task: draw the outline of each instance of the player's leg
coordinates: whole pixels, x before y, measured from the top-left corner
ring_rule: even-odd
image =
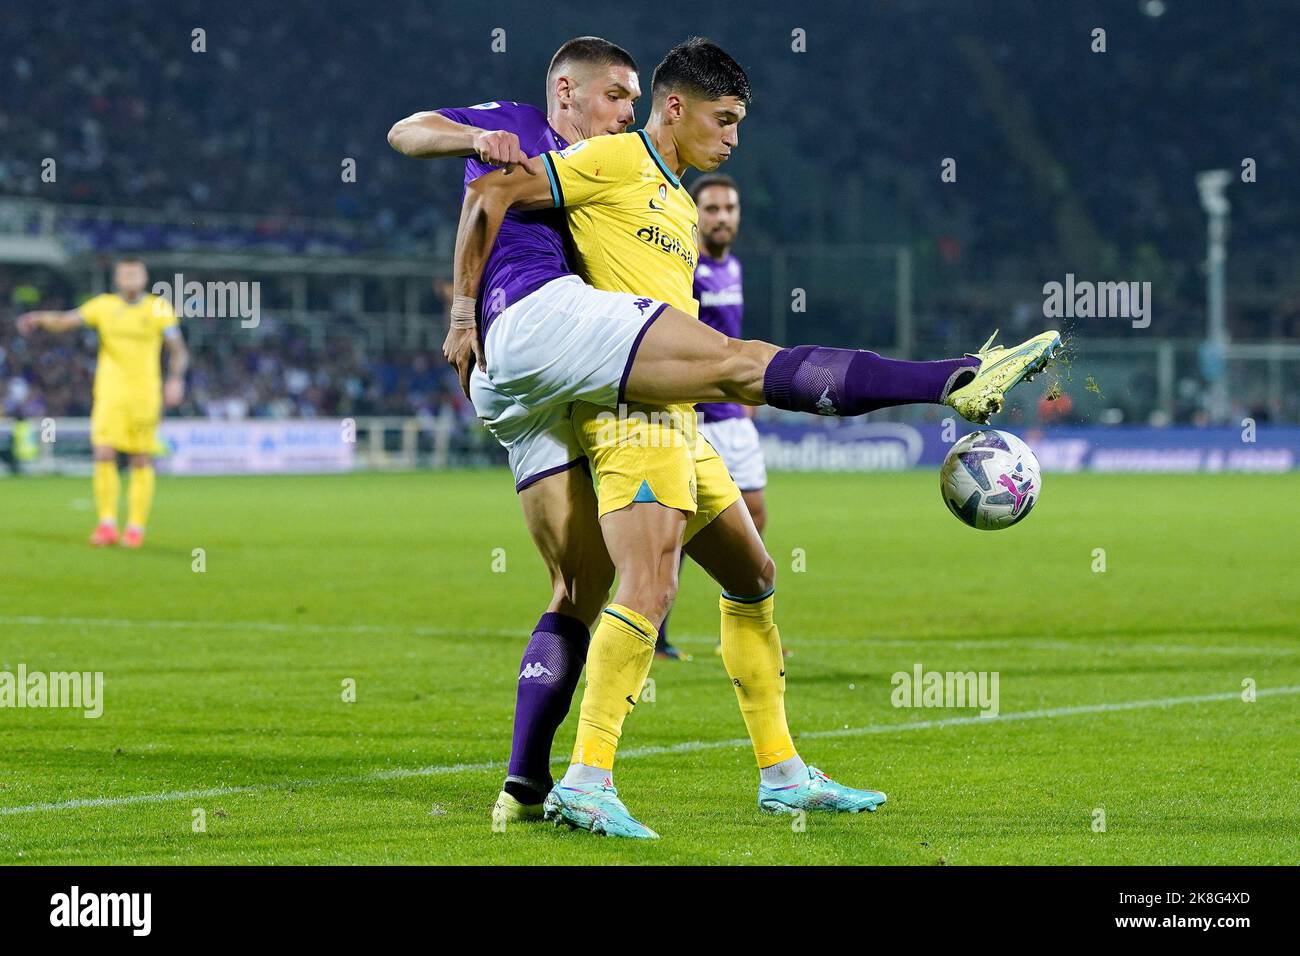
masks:
[[[493,808],[493,825],[541,817],[541,801],[551,787],[550,756],[555,732],[566,716],[585,661],[592,623],[608,598],[613,573],[597,519],[596,502],[583,453],[574,435],[568,405],[545,405],[537,409],[527,409],[495,387],[477,368],[471,376],[471,396],[477,413],[507,451],[526,525],[551,578],[552,598],[531,634],[519,665],[512,747],[506,781]]]
[[[93,458],[92,488],[97,514],[97,525],[90,537],[90,544],[95,547],[116,544],[119,539],[117,520],[121,485],[117,462],[117,453],[114,448],[102,445],[93,445]]]
[[[145,529],[153,502],[156,479],[152,454],[131,454],[128,459],[127,520],[121,543],[123,547],[135,548],[142,547]]]
[[[766,342],[731,339],[677,309],[665,308],[645,332],[633,353],[622,395],[629,400],[648,403],[732,401],[826,415],[854,416],[901,404],[922,403],[951,404],[963,417],[982,422],[999,409],[1006,390],[1045,368],[1060,345],[1059,333],[1046,332],[1010,349],[992,346],[992,338],[975,354],[938,361],[916,362],[888,358],[869,351],[806,345],[783,349]]]
[[[543,800],[551,788],[550,758],[555,734],[566,717],[586,658],[592,625],[607,601],[614,574],[597,519],[596,499],[584,461],[530,483],[518,493],[526,524],[551,578],[553,597],[532,633],[523,654],[518,675],[512,746],[506,780],[494,811],[494,820],[541,818]]]
[[[667,660],[683,662],[688,662],[692,660],[692,655],[681,650],[670,642],[668,634],[671,615],[671,610],[660,625],[655,647],[655,658],[661,660]],[[684,553],[679,557],[679,579],[680,577],[680,569],[686,557]]]
[[[699,432],[720,457],[738,487],[760,536],[766,527],[766,509],[763,490],[768,482],[759,436],[752,420],[744,416],[715,419],[699,423]],[[668,619],[664,619],[656,649],[656,658],[690,660],[690,655],[678,651],[668,640]],[[715,649],[720,655],[721,649],[719,644]]]
[[[121,487],[116,448],[126,443],[124,414],[120,408],[98,401],[93,404],[91,419],[91,435],[93,462],[92,489],[97,515],[97,525],[89,540],[92,546],[100,547],[116,544],[119,539],[117,520]]]
[[[624,722],[639,700],[653,660],[657,628],[675,596],[679,550],[686,517],[679,511],[655,502],[640,502],[601,517],[605,543],[617,571],[618,586],[612,603],[602,611],[587,656],[586,678],[572,760],[567,773],[546,798],[546,817],[606,835],[653,839],[658,835],[635,819],[621,802],[613,785],[613,765]]]
[[[753,490],[742,490],[742,498],[754,524],[756,530],[760,537],[764,535],[767,522],[767,508],[765,498],[765,492],[762,488]]]
[[[158,448],[157,428],[161,401],[160,395],[155,401],[137,403],[128,411],[129,443],[124,446],[129,453],[127,501],[128,506],[127,521],[121,543],[123,547],[138,548],[142,546],[146,527],[154,498],[155,486],[154,456]]]
[[[702,423],[699,432],[721,459],[731,477],[741,490],[741,495],[759,536],[763,535],[767,518],[764,492],[767,482],[767,474],[759,435],[752,419],[742,416],[721,419]],[[715,647],[715,652],[721,656],[722,648],[720,641]],[[783,648],[783,654],[788,655],[790,650]]]
[[[742,498],[760,537],[764,534],[767,520],[767,513],[764,492],[761,488],[756,490],[741,490]],[[680,649],[670,641],[669,634],[670,614],[661,624],[655,650],[655,659],[682,661],[692,661],[692,655]],[[715,646],[715,653],[720,655],[722,652],[720,643]],[[792,652],[787,648],[783,648],[783,653],[787,656]],[[683,559],[687,556],[684,551]]]
[[[656,834],[633,818],[613,787],[613,766],[624,723],[639,698],[651,666],[659,626],[675,598],[681,543],[687,516],[695,512],[693,447],[682,432],[687,427],[694,433],[694,411],[688,406],[656,410],[628,409],[621,415],[580,402],[574,409],[574,430],[596,473],[598,503],[605,543],[618,575],[614,602],[604,610],[592,637],[575,746],[569,771],[546,799],[547,818],[612,835],[653,838]]]
[[[1059,333],[1046,332],[1009,349],[992,345],[992,337],[976,354],[933,362],[912,362],[887,358],[870,351],[804,346],[782,349],[768,343],[730,339],[685,313],[649,298],[597,290],[571,276],[554,280],[502,312],[489,329],[485,341],[487,374],[497,387],[531,409],[547,402],[585,402],[610,408],[630,401],[662,406],[674,403],[732,401],[826,415],[859,415],[881,408],[910,403],[946,403],[970,420],[983,422],[1000,407],[1005,392],[1046,366],[1060,345]]]
[[[704,450],[697,457],[699,508],[687,530],[686,552],[718,582],[723,592],[719,600],[723,662],[733,684],[760,770],[759,807],[770,812],[790,812],[796,809],[848,811],[874,810],[886,797],[874,790],[857,790],[835,783],[818,770],[808,767],[797,752],[787,724],[784,702],[786,665],[775,619],[775,566],[719,457]]]
[[[681,540],[687,517],[679,510],[653,501],[635,502],[600,518],[605,544],[617,574],[617,587],[612,603],[602,613],[588,654],[588,671],[571,771],[567,781],[588,782],[610,776],[623,722],[639,698],[650,669],[658,627],[675,598]]]

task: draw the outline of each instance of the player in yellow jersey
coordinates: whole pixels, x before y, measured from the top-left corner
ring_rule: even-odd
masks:
[[[124,259],[114,265],[114,293],[97,295],[72,311],[33,311],[17,318],[19,332],[26,334],[38,329],[59,333],[89,326],[99,334],[99,350],[94,384],[91,432],[94,459],[93,488],[99,523],[89,539],[94,547],[119,543],[118,522],[120,479],[117,467],[117,453],[127,454],[129,463],[127,526],[119,541],[123,547],[140,548],[154,493],[155,480],[153,462],[158,446],[157,429],[162,403],[172,408],[182,402],[188,355],[174,311],[167,300],[145,292],[148,276],[144,263],[136,259]],[[161,353],[165,343],[168,354],[168,375],[164,383],[161,374]]]

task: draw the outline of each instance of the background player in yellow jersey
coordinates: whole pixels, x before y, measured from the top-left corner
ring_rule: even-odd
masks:
[[[26,334],[38,329],[59,333],[87,326],[98,331],[99,347],[94,385],[91,432],[94,460],[93,487],[99,522],[89,541],[95,547],[118,543],[118,513],[120,492],[117,453],[129,455],[128,522],[119,542],[126,547],[140,547],[153,498],[155,481],[153,460],[158,448],[157,427],[163,403],[173,408],[182,402],[188,355],[174,311],[167,300],[145,292],[149,275],[142,261],[124,258],[114,266],[114,293],[95,296],[74,310],[29,312],[17,318],[19,331]],[[168,353],[168,375],[164,383],[161,374],[161,352],[165,343]]]

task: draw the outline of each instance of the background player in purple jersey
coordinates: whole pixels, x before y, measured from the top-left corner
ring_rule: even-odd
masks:
[[[493,810],[494,821],[541,818],[541,801],[552,786],[549,759],[554,735],[567,713],[585,658],[592,625],[608,599],[614,573],[597,520],[597,502],[584,459],[571,432],[567,408],[558,408],[550,421],[531,420],[528,430],[507,444],[527,527],[549,571],[553,594],[525,649],[518,678],[513,742],[507,778]],[[419,112],[394,124],[387,139],[396,150],[414,158],[465,157],[466,184],[499,166],[518,170],[526,158],[598,135],[624,132],[634,119],[633,104],[640,94],[636,65],[630,55],[611,42],[595,37],[578,37],[559,47],[547,72],[547,112],[518,102],[488,102],[473,107]],[[482,363],[483,334],[501,311],[557,277],[572,274],[564,210],[510,211],[486,263],[479,309],[452,309],[453,321],[443,348],[445,353],[472,351],[475,362]],[[458,365],[466,393],[475,363]],[[514,175],[532,175],[526,166]]]
[[[731,338],[740,339],[743,325],[743,275],[740,261],[730,251],[740,223],[740,197],[734,179],[724,174],[709,173],[699,177],[688,187],[698,209],[700,254],[695,273],[693,294],[699,303],[699,320]],[[759,436],[752,421],[756,408],[731,402],[697,404],[701,432],[722,458],[737,484],[759,534],[764,533],[767,517],[764,493],[767,477]],[[667,618],[661,628],[655,654],[662,659],[690,659],[667,640]]]

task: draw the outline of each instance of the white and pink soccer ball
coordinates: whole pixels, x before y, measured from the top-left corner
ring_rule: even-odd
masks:
[[[986,430],[965,435],[949,450],[941,468],[940,483],[942,496],[950,511],[967,525],[982,530],[999,530],[1016,524],[1028,514],[1038,499],[1041,489],[1040,466],[1033,452],[1020,438],[1006,431]]]

